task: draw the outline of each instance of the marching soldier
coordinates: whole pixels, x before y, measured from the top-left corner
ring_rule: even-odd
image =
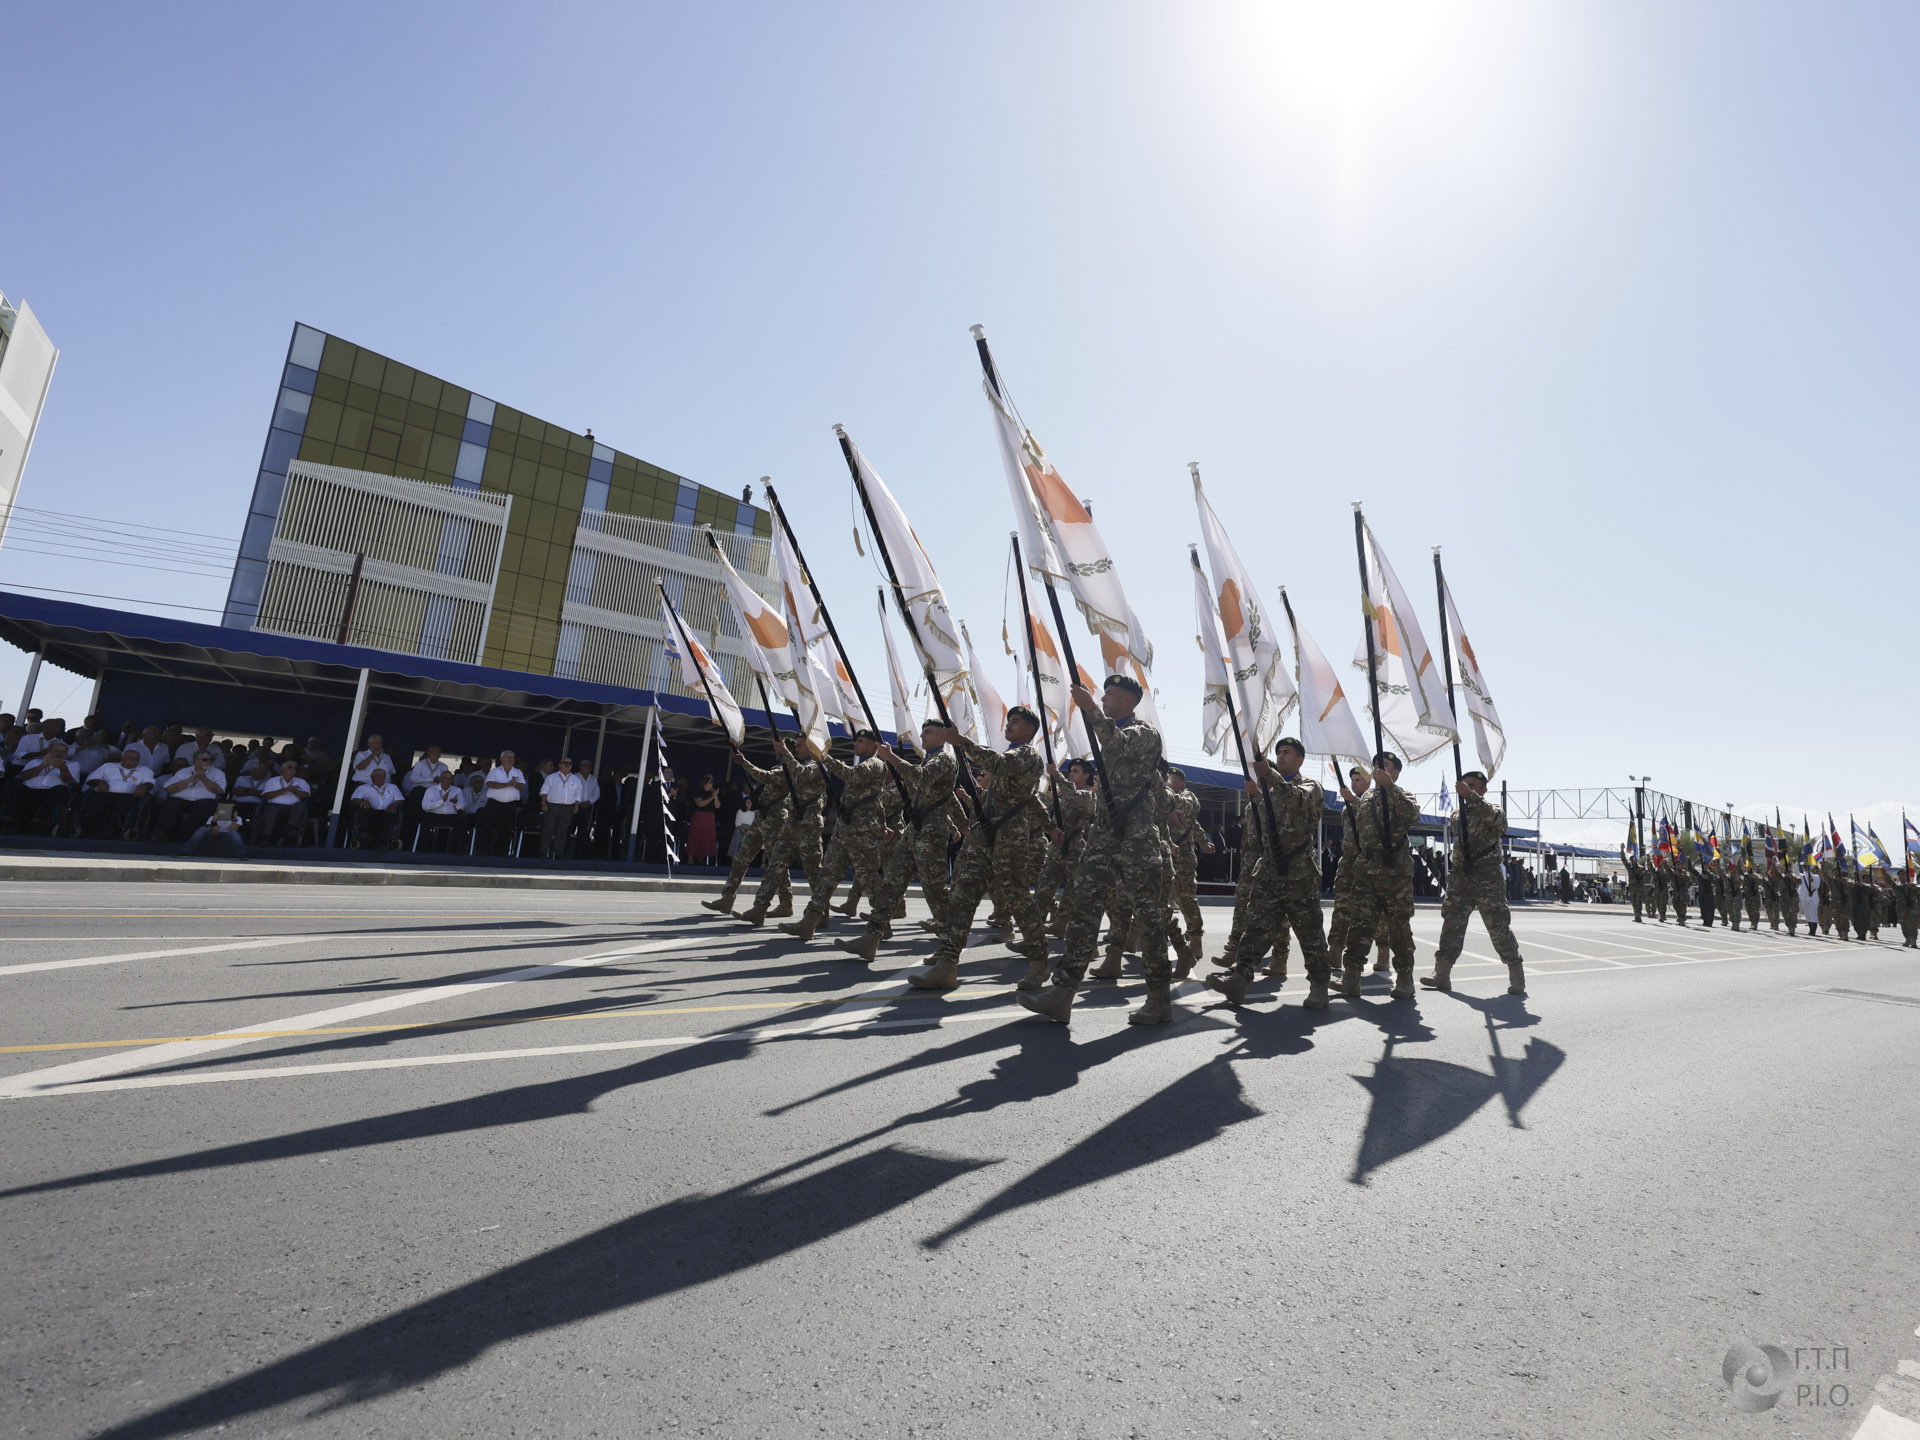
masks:
[[[1717,896],[1725,922],[1736,934],[1741,928],[1742,896],[1740,878],[1734,861],[1730,858],[1721,862],[1721,871],[1717,879]]]
[[[1653,901],[1656,917],[1661,924],[1666,923],[1668,915],[1671,864],[1664,858],[1657,858],[1652,867],[1652,887]]]
[[[1647,881],[1644,864],[1623,845],[1620,854],[1628,876],[1628,890],[1633,912],[1633,923],[1643,923],[1643,912],[1647,896]]]
[[[1761,902],[1761,889],[1760,878],[1753,868],[1750,857],[1744,865],[1741,879],[1749,930],[1758,930]]]
[[[1418,803],[1396,784],[1402,768],[1399,757],[1388,751],[1375,756],[1373,775],[1375,788],[1360,799],[1354,827],[1359,849],[1352,880],[1357,903],[1345,944],[1342,992],[1350,997],[1359,996],[1361,975],[1378,926],[1385,931],[1391,949],[1396,980],[1391,993],[1396,998],[1412,998],[1415,993],[1413,976],[1415,953],[1410,923],[1414,909],[1408,830],[1419,818]]]
[[[1185,941],[1196,957],[1203,953],[1203,917],[1197,898],[1197,857],[1199,853],[1214,853],[1214,844],[1199,823],[1200,803],[1198,796],[1189,788],[1184,772],[1176,767],[1168,771],[1166,784],[1170,797],[1168,804],[1168,833],[1171,846],[1174,872],[1171,899],[1185,921]]]
[[[1713,926],[1717,899],[1717,878],[1713,870],[1714,861],[1705,861],[1697,872],[1693,872],[1691,877],[1697,886],[1697,900],[1702,928],[1710,930]]]
[[[754,820],[741,837],[721,896],[702,903],[704,907],[723,913],[731,911],[748,866],[757,857],[763,857],[770,875],[773,855],[789,818],[789,785],[784,768],[760,769],[735,746],[735,758],[749,779]],[[771,912],[775,917],[793,914],[790,875],[782,870],[778,877],[779,907]]]
[[[947,849],[952,830],[951,818],[958,770],[957,753],[945,744],[939,723],[928,719],[921,731],[925,760],[898,753],[882,742],[875,754],[902,780],[912,799],[912,809],[903,811],[898,832],[889,848],[881,886],[873,901],[864,936],[839,942],[839,948],[871,963],[876,958],[879,941],[887,936],[912,874],[917,874],[935,926],[944,932],[949,906]]]
[[[1041,723],[1031,709],[1018,704],[1008,710],[1004,733],[1009,749],[999,753],[970,739],[951,727],[933,727],[926,732],[930,740],[956,747],[958,759],[989,778],[990,784],[982,790],[978,816],[971,820],[955,871],[944,936],[928,965],[907,974],[910,985],[941,992],[957,987],[959,958],[966,945],[979,901],[992,889],[999,888],[1006,894],[1021,939],[1010,947],[1030,962],[1029,974],[1020,984],[1037,984],[1046,967],[1047,947],[1038,899],[1028,881],[1041,861],[1048,815],[1037,795],[1045,764],[1033,742]]]
[[[1674,906],[1677,925],[1684,927],[1687,923],[1687,915],[1690,887],[1693,879],[1689,863],[1677,849],[1668,859],[1669,887]]]
[[[1442,912],[1441,936],[1434,958],[1433,974],[1419,977],[1422,984],[1439,991],[1451,991],[1450,973],[1463,947],[1468,922],[1474,910],[1480,913],[1497,955],[1507,965],[1510,995],[1526,994],[1523,958],[1512,930],[1500,854],[1507,821],[1502,810],[1486,801],[1487,777],[1474,770],[1461,776],[1458,785],[1458,819]]]
[[[1895,885],[1895,898],[1896,910],[1905,948],[1920,948],[1920,885],[1916,885],[1911,870],[1903,868]]]
[[[829,906],[842,874],[851,864],[855,889],[870,895],[876,891],[883,830],[879,793],[887,781],[886,766],[876,757],[880,741],[875,731],[863,727],[854,732],[855,761],[850,764],[823,752],[817,758],[826,775],[840,782],[841,792],[834,804],[835,825],[807,905],[800,918],[779,928],[803,941],[811,940],[819,926],[827,920]]]
[[[1023,1007],[1061,1024],[1068,1023],[1073,999],[1094,953],[1101,910],[1117,879],[1133,894],[1140,917],[1147,992],[1143,1004],[1129,1015],[1129,1024],[1162,1024],[1171,1020],[1171,970],[1165,933],[1164,850],[1154,810],[1163,743],[1159,731],[1134,713],[1144,693],[1139,683],[1127,675],[1108,676],[1100,700],[1076,685],[1072,696],[1101,752],[1105,784],[1077,874],[1075,902],[1069,914],[1065,952],[1053,969],[1047,988],[1018,996]]]
[[[1231,967],[1210,975],[1205,983],[1235,1006],[1243,1002],[1269,938],[1287,927],[1298,936],[1309,984],[1306,1008],[1323,1009],[1329,1005],[1330,959],[1325,940],[1318,857],[1313,849],[1325,803],[1323,787],[1300,773],[1307,753],[1299,740],[1286,736],[1275,745],[1275,765],[1270,766],[1263,757],[1255,761],[1257,779],[1246,782],[1258,823],[1272,827],[1246,917],[1239,954]]]
[[[1091,761],[1075,758],[1068,764],[1063,781],[1056,767],[1054,790],[1059,802],[1059,834],[1050,850],[1050,861],[1058,870],[1058,876],[1045,891],[1050,898],[1058,892],[1048,927],[1049,935],[1065,936],[1065,913],[1070,907],[1079,862],[1099,801]]]
[[[1761,885],[1763,899],[1771,930],[1776,932],[1780,929],[1784,880],[1777,863],[1770,861]]]
[[[791,866],[798,860],[811,888],[820,885],[826,780],[824,769],[811,758],[795,754],[783,737],[776,733],[772,742],[788,784],[789,816],[771,851],[762,880],[751,907],[738,917],[753,926],[762,925],[767,917],[768,903],[788,879]]]
[[[1819,918],[1821,934],[1828,934],[1837,929],[1839,940],[1849,940],[1851,898],[1846,877],[1841,872],[1837,859],[1830,853],[1819,865],[1820,878],[1819,897]]]

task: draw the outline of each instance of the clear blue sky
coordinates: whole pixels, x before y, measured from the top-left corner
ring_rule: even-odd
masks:
[[[1259,584],[1286,585],[1323,647],[1343,663],[1359,634],[1349,500],[1361,497],[1411,590],[1430,597],[1428,548],[1437,542],[1509,729],[1513,784],[1618,784],[1632,771],[1696,799],[1851,809],[1920,796],[1910,578],[1916,527],[1916,9],[1905,4],[1401,3],[1298,5],[22,7],[9,16],[9,133],[0,288],[30,301],[64,352],[21,501],[237,537],[291,322],[302,319],[725,489],[774,473],[842,610],[869,615],[873,571],[851,551],[848,484],[829,426],[843,420],[909,509],[979,641],[998,633],[1008,512],[967,326],[984,322],[1022,410],[1073,486],[1092,499],[1151,635],[1174,749],[1195,753],[1199,680],[1184,545],[1197,537],[1184,463],[1196,459]],[[225,585],[3,553],[0,579],[219,607]],[[15,699],[21,660],[7,651],[0,678]]]

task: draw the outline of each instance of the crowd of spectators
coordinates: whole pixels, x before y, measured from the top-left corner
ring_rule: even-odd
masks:
[[[0,829],[14,833],[222,846],[297,847],[324,843],[340,765],[318,739],[218,738],[213,730],[125,723],[115,728],[96,715],[70,731],[62,719],[31,710],[21,717],[0,713]],[[525,770],[511,749],[494,756],[445,757],[437,745],[403,757],[388,753],[382,735],[369,733],[351,759],[341,818],[342,842],[363,849],[428,849],[478,854],[586,858],[616,855],[633,793],[631,776],[615,769],[604,784],[589,760],[544,759]]]

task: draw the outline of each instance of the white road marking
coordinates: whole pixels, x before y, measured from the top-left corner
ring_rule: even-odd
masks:
[[[306,940],[329,940],[337,937],[330,935],[306,935],[302,934],[249,939],[220,944],[24,963],[0,966],[0,976],[72,968],[97,966],[146,960],[269,947]]]
[[[696,933],[501,973],[479,980],[437,985],[402,991],[328,1010],[240,1027],[204,1040],[168,1042],[24,1073],[0,1081],[0,1100],[26,1098],[81,1083],[187,1059],[257,1042],[259,1030],[313,1029],[342,1024],[367,1016],[461,997],[503,985],[539,979],[603,963],[687,946],[707,937]]]

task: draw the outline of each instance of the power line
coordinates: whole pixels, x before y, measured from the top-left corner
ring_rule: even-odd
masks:
[[[117,601],[124,603],[145,604],[215,613],[223,613],[220,607],[208,607],[153,600],[142,597],[125,597],[6,581],[4,588],[39,591],[49,593],[80,596],[86,598]]]
[[[12,507],[14,513],[51,516],[66,520],[77,520],[109,525],[157,531],[168,534],[199,537],[204,540],[217,540],[222,543],[238,545],[238,540],[224,537],[209,537],[202,531],[180,530],[148,525],[143,522],[84,515],[17,504]]]
[[[204,568],[186,569],[150,564],[137,561],[112,559],[107,556],[82,552],[51,549],[37,549],[22,544],[11,548],[11,553],[46,556],[51,558],[76,559],[98,564],[106,564],[199,578],[224,579],[229,572]]]

